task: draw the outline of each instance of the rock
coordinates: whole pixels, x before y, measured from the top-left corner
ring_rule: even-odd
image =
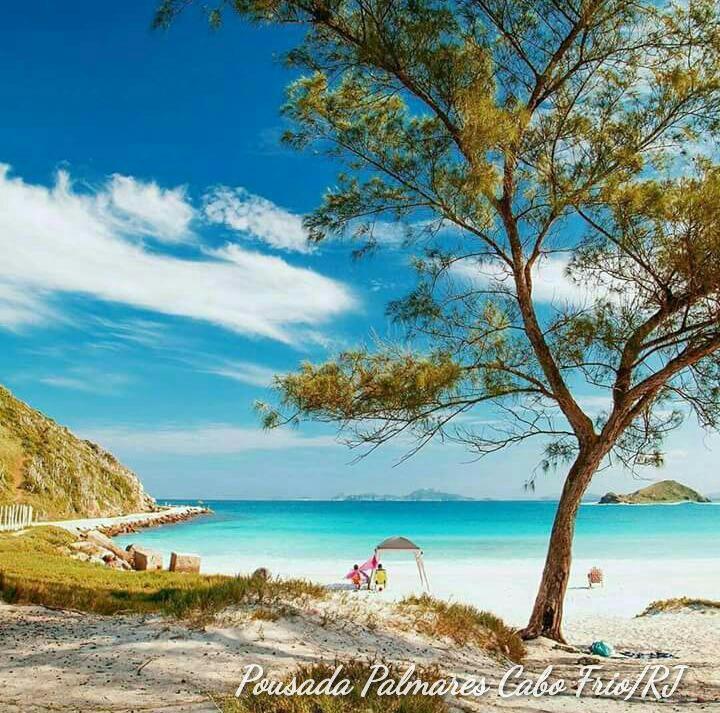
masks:
[[[258,578],[264,580],[270,579],[270,571],[264,567],[260,567],[255,570],[252,574],[252,578]]]
[[[170,562],[170,571],[177,572],[199,573],[201,560],[199,556],[190,554],[184,554],[172,552]]]
[[[82,553],[91,557],[93,556],[102,558],[104,554],[109,551],[93,542],[85,540],[70,543],[69,548],[76,553]]]
[[[134,569],[139,571],[162,570],[163,567],[162,554],[154,550],[145,548],[135,547],[134,552],[133,563]]]
[[[608,492],[599,499],[599,504],[617,504],[622,502],[620,498],[616,493],[612,492]]]
[[[107,566],[115,569],[124,570],[132,570],[131,566],[126,562],[118,558],[113,555],[110,555],[109,558],[103,558]]]
[[[107,536],[95,530],[92,530],[86,533],[87,540],[114,554],[118,558],[132,564],[132,555],[118,546]]]

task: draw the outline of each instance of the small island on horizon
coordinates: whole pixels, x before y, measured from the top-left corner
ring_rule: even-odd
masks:
[[[617,494],[613,492],[608,492],[600,498],[598,504],[673,504],[686,502],[707,503],[712,501],[691,488],[673,480],[663,480],[628,494]]]
[[[349,495],[341,494],[333,498],[334,501],[350,501],[354,502],[365,501],[402,501],[406,502],[415,501],[475,501],[475,498],[458,494],[440,491],[430,488],[424,488],[415,490],[405,495],[401,495],[368,493]]]

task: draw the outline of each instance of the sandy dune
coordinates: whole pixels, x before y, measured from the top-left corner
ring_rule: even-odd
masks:
[[[243,665],[256,662],[277,675],[301,662],[344,660],[361,657],[407,663],[440,665],[443,671],[460,676],[484,676],[495,686],[508,668],[475,649],[459,647],[447,641],[431,641],[411,631],[392,605],[365,595],[334,594],[327,602],[305,605],[293,616],[273,622],[251,620],[246,612],[228,612],[214,625],[198,631],[154,617],[103,617],[31,607],[0,605],[0,646],[4,654],[0,663],[0,711],[23,713],[42,710],[75,711],[217,711],[212,695],[231,693],[239,682]],[[501,700],[495,694],[473,702],[462,701],[461,709],[475,710],[613,713],[631,708],[644,711],[720,710],[720,615],[686,612],[630,620],[605,618],[600,625],[601,634],[634,648],[661,648],[679,657],[671,662],[691,665],[675,702],[662,704],[650,702],[626,703],[610,699],[576,698],[571,695],[536,699],[520,698]],[[556,674],[570,680],[577,677],[583,654],[558,650],[551,641],[531,644],[526,668],[538,672],[553,663]],[[598,630],[598,622],[577,622],[567,630],[571,640],[579,644],[588,643]],[[605,662],[608,678],[616,669],[626,675],[636,674],[647,662],[615,659]]]

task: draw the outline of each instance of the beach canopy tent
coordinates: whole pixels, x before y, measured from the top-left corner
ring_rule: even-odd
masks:
[[[429,593],[430,589],[429,581],[425,570],[422,550],[409,539],[401,536],[395,536],[382,541],[376,547],[373,555],[367,560],[357,567],[357,568],[366,578],[369,587],[373,576],[379,565],[382,552],[395,551],[403,551],[413,553],[418,568],[421,584]],[[346,579],[351,579],[354,574],[354,569],[348,572],[345,576]]]
[[[399,536],[396,536],[385,539],[376,546],[374,559],[379,563],[382,552],[395,551],[403,551],[412,553],[415,558],[422,586],[429,592],[430,588],[429,581],[425,570],[422,550],[414,543],[406,537]]]

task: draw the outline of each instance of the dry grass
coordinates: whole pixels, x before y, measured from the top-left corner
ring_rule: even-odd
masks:
[[[282,616],[282,612],[272,609],[264,607],[261,607],[254,610],[251,615],[251,619],[261,621],[276,621]]]
[[[251,687],[246,688],[239,698],[232,697],[220,702],[220,709],[225,713],[449,713],[449,708],[441,697],[416,695],[398,696],[378,696],[375,688],[370,690],[365,698],[360,696],[361,692],[371,673],[371,663],[356,661],[344,664],[340,679],[347,678],[353,685],[353,692],[345,696],[312,695],[302,696],[276,696],[265,693],[254,696]],[[318,682],[331,676],[337,664],[315,664],[302,667],[294,674],[298,684],[309,679]],[[439,679],[439,673],[433,669],[415,673],[417,677],[429,683]],[[390,677],[399,679],[404,671],[390,666]]]
[[[519,663],[527,653],[523,642],[516,631],[507,625],[498,617],[488,612],[481,611],[470,605],[443,602],[425,594],[420,596],[409,596],[397,603],[400,611],[412,615],[416,630],[428,636],[448,638],[460,646],[475,645],[494,655],[504,657]]]
[[[62,529],[45,527],[35,528],[20,536],[0,534],[0,595],[5,601],[13,603],[32,603],[104,614],[125,613],[162,613],[179,618],[203,620],[232,605],[247,605],[271,609],[289,601],[324,598],[328,595],[322,586],[300,580],[284,580],[245,576],[232,577],[165,572],[129,572],[74,560],[61,552],[74,538]]]
[[[720,601],[683,597],[655,601],[651,602],[648,606],[639,616],[644,616],[667,612],[678,611],[684,609],[701,610],[720,610]]]

